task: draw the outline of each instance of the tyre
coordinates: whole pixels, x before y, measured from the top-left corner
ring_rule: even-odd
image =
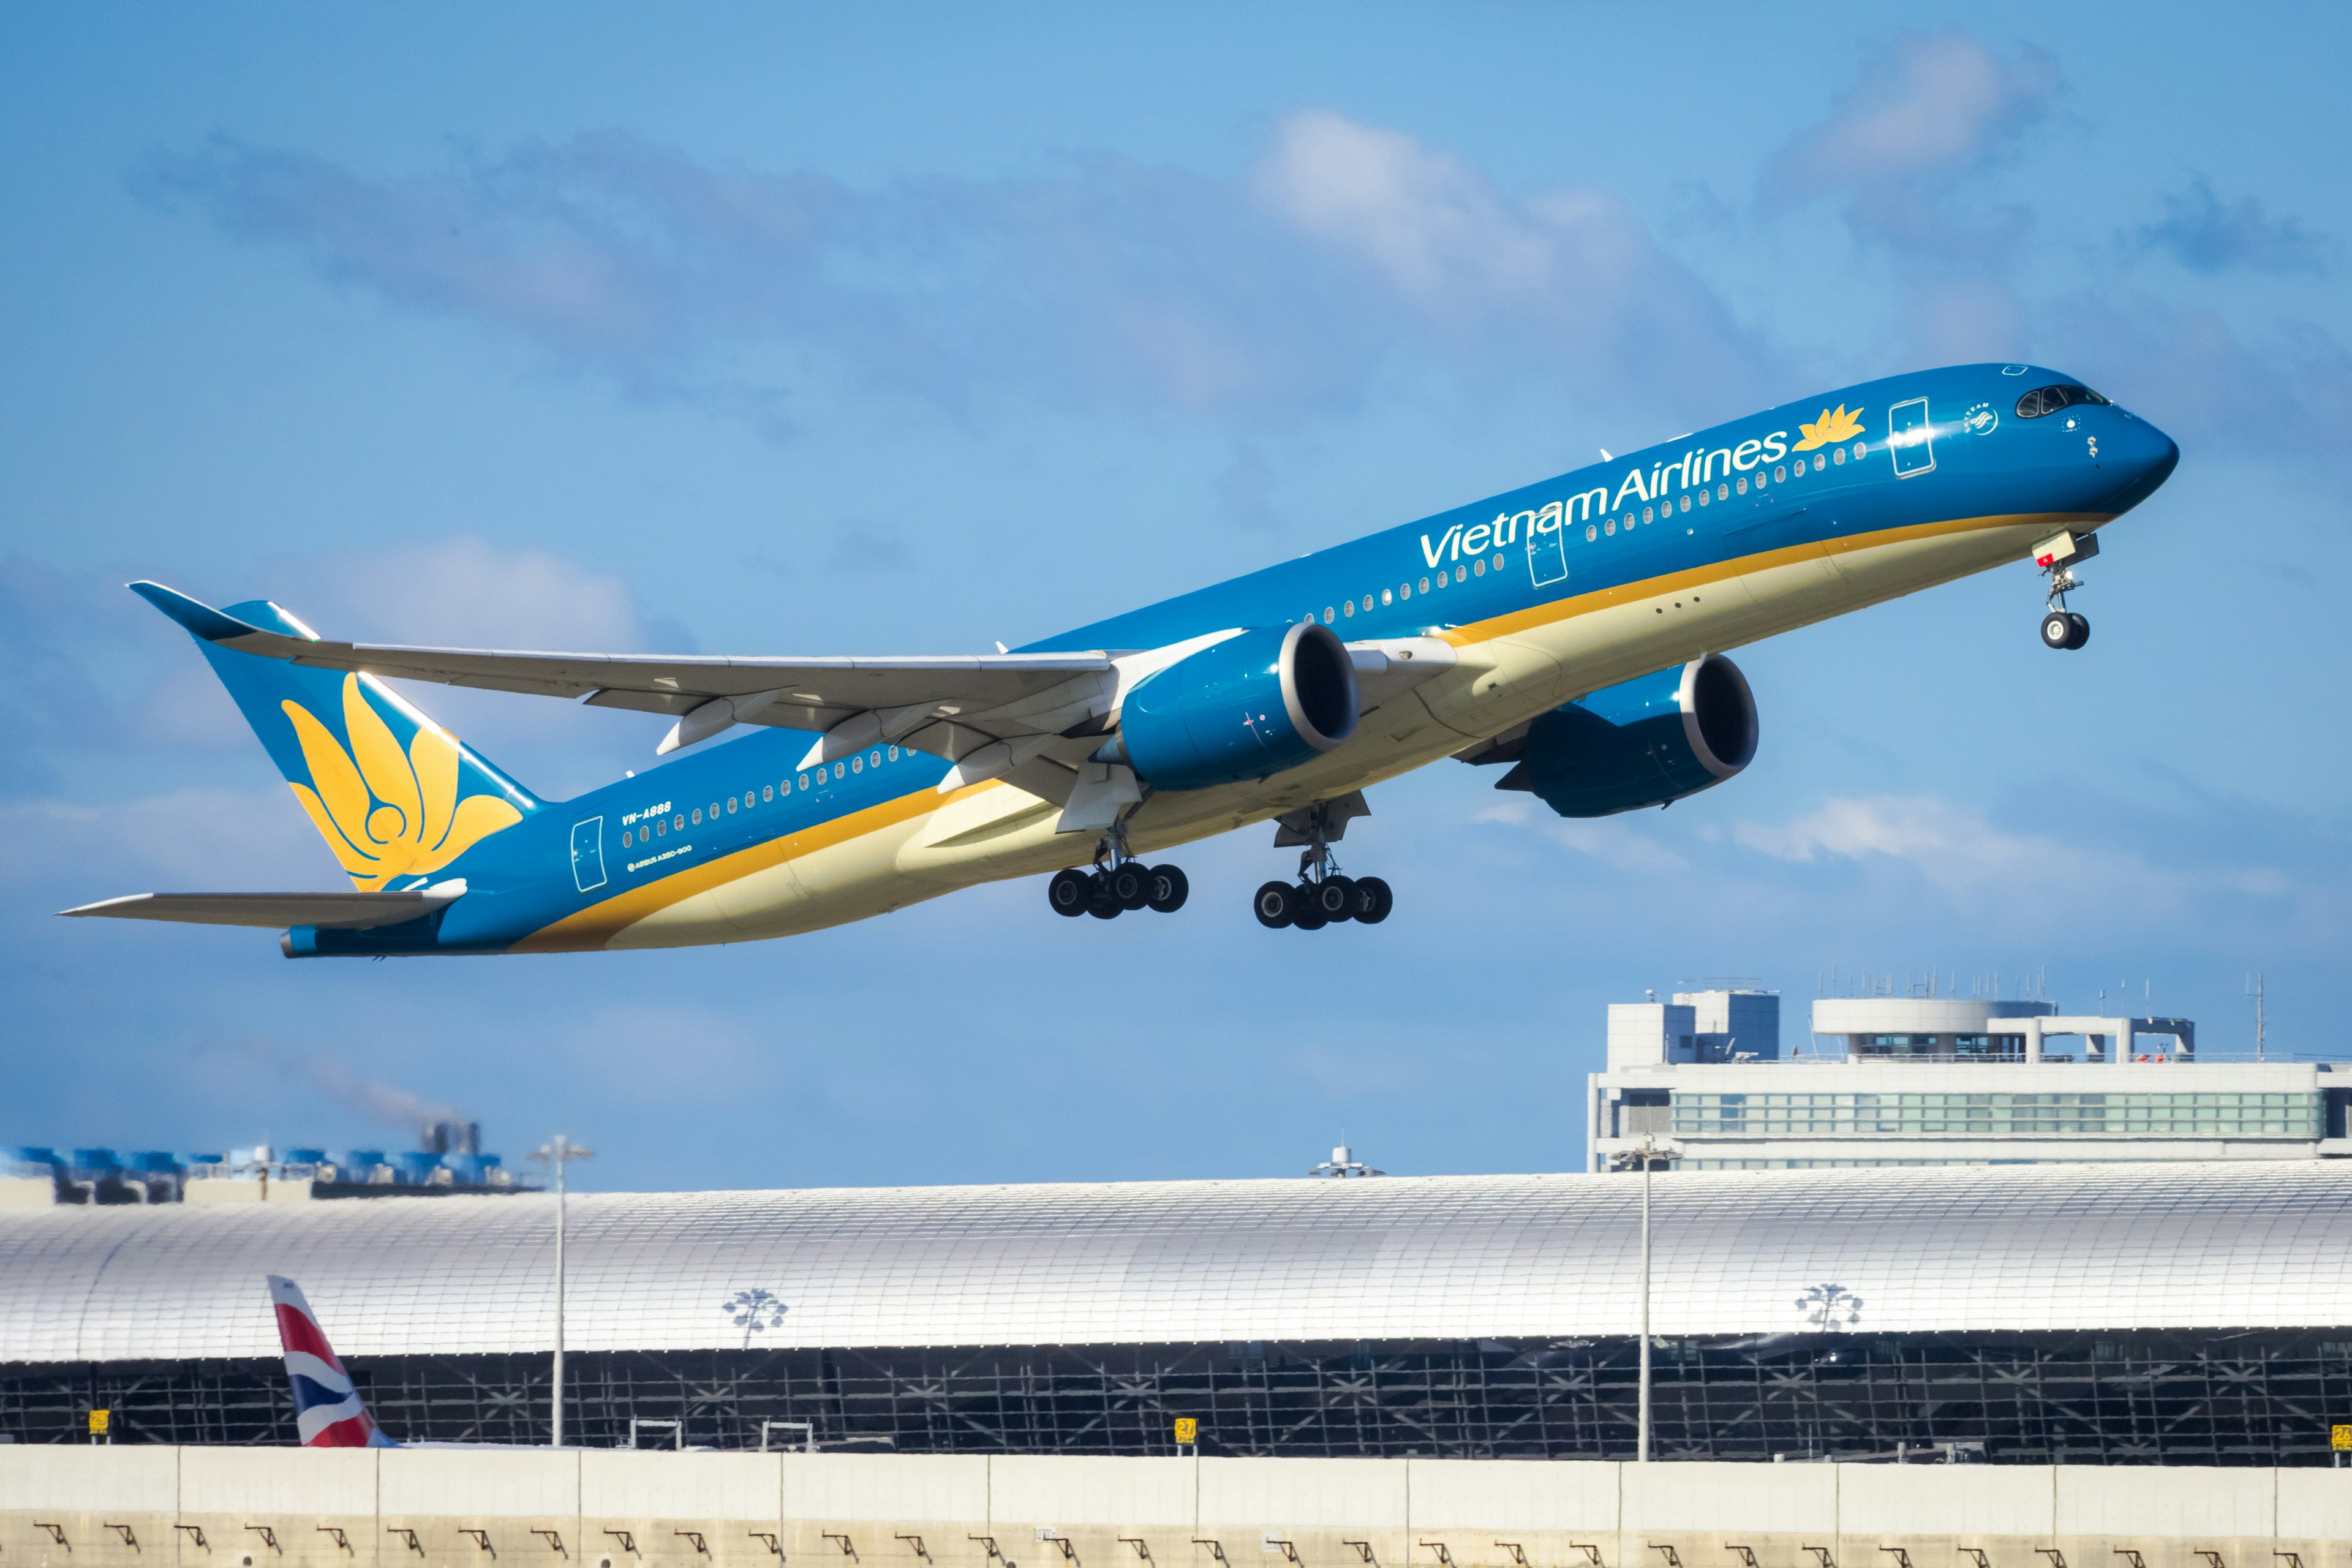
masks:
[[[1355,903],[1355,884],[1351,879],[1341,876],[1331,876],[1309,886],[1306,890],[1308,901],[1327,921],[1343,921],[1351,918]]]
[[[1048,892],[1049,903],[1057,914],[1074,918],[1085,913],[1093,894],[1093,878],[1091,873],[1070,868],[1057,873],[1049,880]]]
[[[1108,876],[1098,875],[1093,879],[1087,912],[1098,919],[1107,920],[1115,918],[1124,910],[1124,907],[1112,893]]]
[[[2079,649],[2086,646],[2090,634],[2090,624],[2085,616],[2078,613],[2069,612],[2066,618],[2070,624],[2070,636],[2064,646],[2070,649]]]
[[[1312,886],[1294,891],[1297,903],[1292,923],[1297,929],[1310,931],[1319,930],[1328,923],[1328,918],[1311,896],[1315,889]]]
[[[1369,877],[1356,881],[1356,905],[1352,918],[1360,923],[1377,924],[1385,920],[1393,908],[1393,893],[1385,880],[1377,877]]]
[[[2073,646],[2071,639],[2074,636],[2073,618],[2067,612],[2051,611],[2041,622],[2041,636],[2045,647],[2053,649],[2064,649]]]
[[[1108,882],[1110,897],[1121,910],[1131,910],[1144,908],[1150,897],[1151,884],[1145,868],[1130,863],[1119,867],[1109,873]]]
[[[1292,924],[1296,910],[1294,890],[1288,883],[1269,880],[1254,894],[1253,910],[1260,924],[1270,929],[1279,929]]]
[[[1172,865],[1163,865],[1150,868],[1146,875],[1149,890],[1148,904],[1155,912],[1171,913],[1181,909],[1189,895],[1189,881],[1181,869]]]

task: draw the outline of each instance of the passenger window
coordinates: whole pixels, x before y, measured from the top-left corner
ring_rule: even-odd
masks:
[[[1712,499],[1712,492],[1706,489],[1701,489],[1697,494],[1697,504],[1702,507],[1709,505]]]
[[[1481,557],[1474,564],[1474,569],[1476,575],[1482,576],[1486,573],[1487,567],[1485,558]]]
[[[1383,589],[1381,595],[1381,605],[1388,605],[1394,602],[1391,590]]]
[[[1738,493],[1744,494],[1748,492],[1749,482],[1747,478],[1743,477],[1737,480],[1736,487]]]
[[[1588,524],[1586,531],[1586,538],[1588,542],[1596,542],[1598,535],[1598,529],[1593,525]]]
[[[1420,590],[1425,594],[1430,588],[1430,581],[1427,577],[1423,577],[1420,582]]]
[[[1773,476],[1776,481],[1785,479],[1786,476],[1785,468],[1776,468]]]
[[[1680,498],[1678,510],[1684,513],[1688,513],[1692,509],[1692,500],[1689,495],[1685,494]]]
[[[667,829],[667,819],[656,824],[656,831],[657,835],[666,836]]]
[[[805,791],[810,787],[810,775],[803,773],[798,775],[798,784],[801,790]]]
[[[1716,498],[1719,500],[1725,500],[1729,499],[1730,492],[1728,485],[1718,484],[1716,490]]]
[[[1326,625],[1331,624],[1337,618],[1335,609],[1328,605],[1323,614],[1323,620]]]
[[[900,759],[900,748],[895,745],[887,748],[887,756],[890,761],[895,763]]]
[[[1822,454],[1816,453],[1812,459],[1812,468],[1815,472],[1824,471],[1826,465],[1826,460]]]
[[[1351,617],[1356,614],[1355,603],[1352,599],[1344,603],[1341,606],[1344,616]]]
[[[1604,525],[1604,532],[1612,536],[1616,531],[1616,523],[1614,519],[1611,519]]]
[[[1852,455],[1854,461],[1859,462],[1864,458],[1867,449],[1864,443],[1858,441],[1852,447]]]
[[[1847,460],[1847,453],[1843,447],[1838,447],[1832,455],[1832,460],[1835,465],[1843,466]]]
[[[730,815],[735,813],[739,807],[738,802],[731,795],[727,801],[727,809]]]
[[[1642,520],[1645,524],[1654,521],[1654,508],[1646,507],[1643,510]]]
[[[863,757],[852,757],[850,763],[852,773],[860,773],[864,772],[865,761]]]
[[[625,829],[622,837],[621,844],[624,848],[629,847],[632,843],[632,835],[630,830]]]
[[[1467,569],[1457,564],[1453,574],[1453,580],[1458,584],[1465,582],[1467,578]]]
[[[714,823],[720,811],[719,803],[713,802],[709,804],[709,813],[711,819]]]
[[[1368,613],[1374,607],[1374,596],[1369,593],[1363,596],[1362,608]]]
[[[691,819],[694,824],[699,825],[702,819],[702,813],[701,808],[698,807],[691,811]]]
[[[775,786],[771,784],[762,786],[761,796],[763,802],[772,802],[775,796]]]
[[[833,764],[832,776],[837,781],[845,777],[845,765],[841,763],[837,762]]]

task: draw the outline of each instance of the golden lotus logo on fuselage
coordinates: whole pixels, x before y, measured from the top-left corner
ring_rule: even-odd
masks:
[[[1824,407],[1816,422],[1799,422],[1802,437],[1791,449],[1801,452],[1840,444],[1861,435],[1860,407],[1850,414],[1842,403],[1833,411]]]
[[[342,686],[343,718],[352,749],[348,753],[315,715],[290,700],[280,703],[295,730],[312,784],[290,783],[295,794],[360,891],[375,891],[401,876],[428,874],[447,866],[478,841],[522,819],[515,805],[493,794],[458,795],[460,753],[455,739],[428,721],[421,721],[405,751],[368,699],[357,675],[347,675]]]

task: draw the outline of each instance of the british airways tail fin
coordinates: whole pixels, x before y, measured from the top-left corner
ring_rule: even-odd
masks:
[[[218,611],[158,584],[139,582],[130,587],[190,632],[356,888],[362,892],[416,889],[446,876],[465,876],[460,861],[478,844],[541,808],[535,796],[373,677],[240,652],[228,643],[259,630],[315,642],[317,635],[274,603],[256,600]]]
[[[401,1447],[377,1426],[294,1281],[273,1274],[267,1279],[298,1418],[298,1429],[302,1446],[320,1447]]]

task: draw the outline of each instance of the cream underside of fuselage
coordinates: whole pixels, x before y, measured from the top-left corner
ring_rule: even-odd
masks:
[[[1548,605],[1444,635],[1459,645],[1456,668],[1365,713],[1355,736],[1331,752],[1271,778],[1211,789],[1153,794],[1129,821],[1129,848],[1142,856],[1256,823],[1426,765],[1592,690],[2023,558],[2031,547],[2061,525],[2097,527],[2105,518],[2042,513],[1938,524],[1760,555],[1736,571],[1703,569]],[[853,921],[982,882],[1040,874],[1092,860],[1097,835],[1056,833],[1057,805],[1002,782],[971,786],[909,813],[868,812],[895,819],[676,899],[612,931],[604,946],[646,948],[772,939]]]

